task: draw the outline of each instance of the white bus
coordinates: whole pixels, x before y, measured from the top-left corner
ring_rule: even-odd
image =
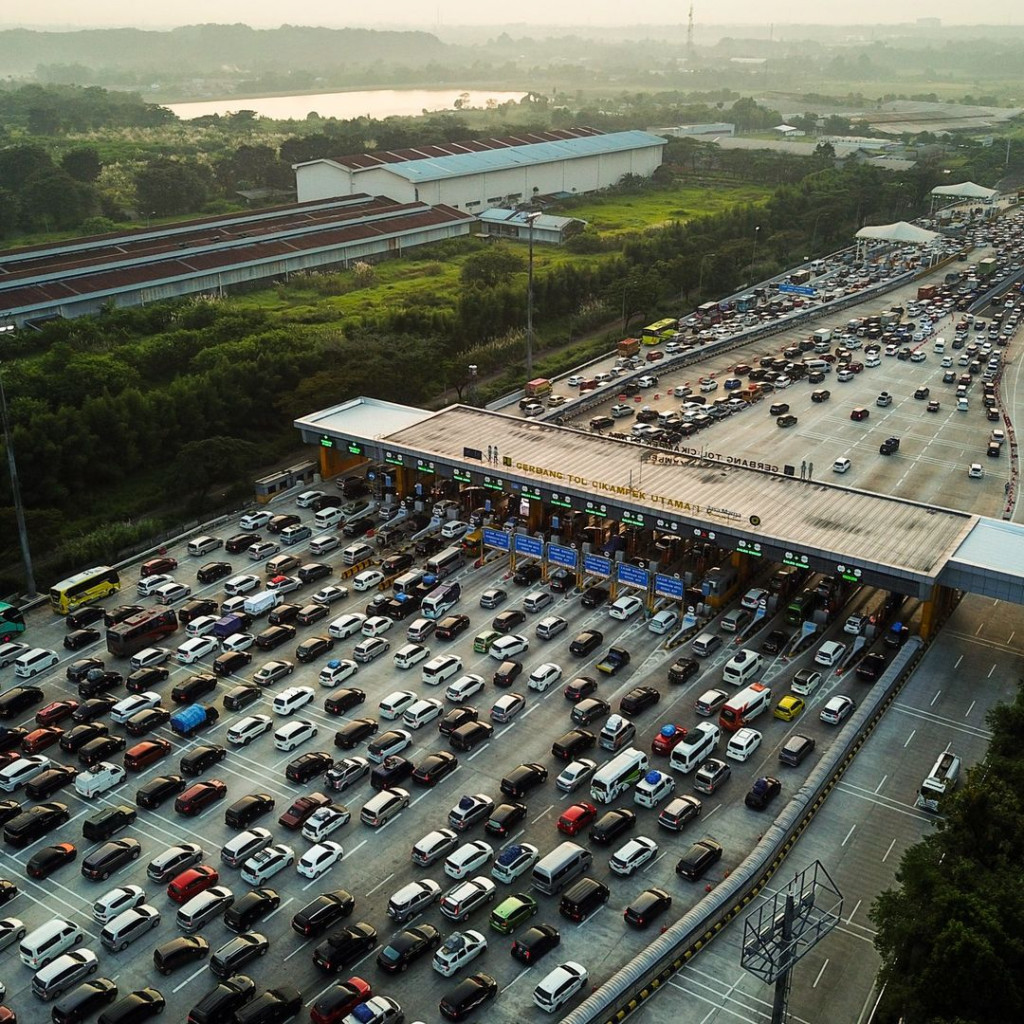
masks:
[[[960,758],[948,749],[940,754],[929,774],[923,781],[915,803],[917,807],[933,812],[938,812],[940,797],[956,788],[961,766]]]
[[[465,557],[463,550],[457,546],[453,546],[444,549],[427,560],[425,567],[428,573],[435,575],[438,579],[442,579],[458,570],[464,565]]]
[[[590,791],[593,800],[599,803],[610,803],[639,780],[648,769],[649,763],[648,755],[643,751],[630,747],[623,751],[596,771],[592,779]]]
[[[458,603],[461,595],[461,586],[457,581],[450,584],[443,584],[434,588],[423,600],[419,611],[424,618],[435,620],[440,619]]]

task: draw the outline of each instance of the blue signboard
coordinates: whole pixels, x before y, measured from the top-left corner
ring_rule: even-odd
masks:
[[[684,583],[682,579],[655,573],[654,582],[654,591],[657,596],[664,596],[678,599],[682,599],[684,592]]]
[[[584,572],[590,575],[594,575],[606,578],[611,574],[611,560],[597,555],[589,554],[585,554],[583,564]]]
[[[650,573],[646,569],[641,569],[628,563],[621,562],[617,564],[617,578],[619,582],[625,585],[636,588],[646,590],[649,584]]]
[[[514,534],[514,549],[517,554],[540,559],[543,554],[543,541],[539,538],[529,536],[522,534]]]
[[[806,296],[814,296],[816,293],[816,289],[808,286],[801,286],[789,284],[778,284],[778,291],[784,293],[796,294]]]
[[[547,550],[548,562],[571,569],[575,569],[578,562],[578,551],[572,548],[566,547],[549,542]]]
[[[509,535],[503,531],[488,528],[484,528],[482,532],[483,543],[485,547],[494,548],[506,551],[509,549],[510,543]]]

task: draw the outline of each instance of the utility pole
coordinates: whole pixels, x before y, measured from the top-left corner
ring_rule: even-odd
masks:
[[[21,493],[3,383],[0,375],[0,416],[7,455],[13,500],[20,545],[24,567],[26,594],[29,599],[36,598],[36,589],[23,503]],[[0,333],[6,333],[15,330],[12,325],[0,327]]]
[[[527,335],[526,362],[527,380],[531,380],[533,376],[533,261],[534,225],[536,220],[540,216],[540,212],[533,212],[527,215],[529,245],[528,266],[527,319]]]

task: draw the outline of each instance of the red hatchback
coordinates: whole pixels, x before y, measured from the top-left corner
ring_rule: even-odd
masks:
[[[360,977],[354,976],[345,981],[336,983],[319,996],[310,1011],[310,1024],[339,1024],[347,1014],[351,1013],[357,1005],[370,999],[373,995],[371,985]]]
[[[140,567],[140,578],[167,573],[177,569],[178,563],[176,559],[168,556],[163,556],[151,559],[143,563]]]
[[[57,742],[63,734],[64,730],[54,725],[33,730],[26,735],[21,743],[21,748],[24,754],[35,754]]]
[[[183,904],[199,893],[219,883],[219,872],[214,868],[207,865],[200,865],[186,870],[175,877],[167,887],[167,895],[174,903]]]
[[[176,811],[185,816],[195,816],[212,804],[224,798],[227,792],[227,785],[220,779],[211,779],[196,783],[188,788],[176,798],[174,806]]]
[[[50,703],[36,713],[35,718],[36,724],[40,726],[53,725],[72,715],[79,705],[77,700],[58,700]]]
[[[575,836],[580,832],[596,818],[597,810],[595,805],[585,802],[581,802],[572,805],[560,815],[556,826],[558,830],[569,836]]]
[[[172,747],[169,741],[162,739],[154,739],[144,741],[133,746],[126,751],[124,761],[125,768],[130,771],[138,771],[156,762],[171,752]]]
[[[676,745],[684,740],[687,734],[686,728],[675,724],[666,724],[661,727],[651,743],[652,753],[668,755]]]

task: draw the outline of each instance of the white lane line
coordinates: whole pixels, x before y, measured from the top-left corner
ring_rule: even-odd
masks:
[[[384,885],[393,878],[395,873],[392,872],[374,887],[365,894],[367,898],[370,896]]]
[[[935,703],[939,698],[942,692],[941,690],[937,690],[935,694],[930,702],[929,706],[934,706]]]
[[[312,939],[308,939],[294,950],[283,958],[283,961],[286,961],[300,952],[312,941]]]
[[[904,750],[910,744],[914,737],[916,733],[916,729],[911,731],[906,740],[904,744]]]
[[[997,666],[994,662],[986,678],[991,678],[994,672],[996,671]]]
[[[862,902],[859,898],[853,909],[850,913],[846,920],[846,924],[851,924],[854,917]]]
[[[879,782],[874,791],[876,795],[878,794],[884,784],[887,780],[887,774],[882,776],[882,778]]]
[[[972,713],[974,706],[975,708],[976,701],[972,700],[970,704],[965,712],[964,717],[968,716]]]
[[[812,985],[812,988],[816,988],[818,985],[830,961],[826,958],[819,971]]]
[[[486,750],[490,743],[489,742],[480,747],[480,748],[467,758],[467,761],[471,761],[477,757],[481,753]]]
[[[896,842],[895,837],[890,843],[888,848],[882,859],[882,863],[886,862],[894,847]]]
[[[172,993],[176,993],[200,975],[206,971],[206,965],[204,964],[195,971],[172,989]]]
[[[548,806],[545,810],[541,812],[533,819],[532,818],[531,824],[534,824],[542,818],[552,809],[554,805],[553,804]]]
[[[507,983],[504,990],[507,991],[513,985],[530,971],[533,967],[527,967],[519,972],[511,981]]]
[[[365,839],[354,847],[346,851],[342,858],[342,860],[348,859],[351,856],[366,844],[369,840]]]
[[[268,921],[285,908],[289,904],[295,900],[295,897],[290,897],[284,901],[273,911],[262,919],[264,922]]]
[[[856,829],[857,825],[855,824],[850,827],[840,846],[844,847],[853,834]]]

